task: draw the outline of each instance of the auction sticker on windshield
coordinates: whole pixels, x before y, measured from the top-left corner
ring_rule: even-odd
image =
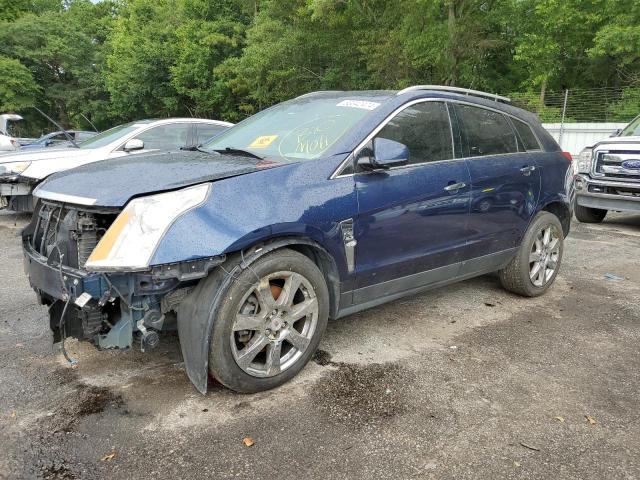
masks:
[[[367,110],[373,110],[378,107],[380,103],[368,101],[360,100],[343,100],[336,105],[339,107],[346,107],[359,108]]]
[[[279,135],[268,135],[266,136],[260,136],[255,139],[248,147],[251,148],[265,148],[269,146],[278,136]]]

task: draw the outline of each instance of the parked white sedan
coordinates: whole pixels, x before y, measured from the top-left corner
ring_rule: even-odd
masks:
[[[21,152],[0,156],[0,208],[7,208],[17,211],[32,211],[34,206],[31,194],[35,186],[51,174],[101,160],[130,156],[145,152],[158,151],[168,151],[195,147],[233,125],[223,121],[187,118],[172,118],[159,120],[143,120],[120,125],[95,136],[74,146],[47,149],[43,151]]]

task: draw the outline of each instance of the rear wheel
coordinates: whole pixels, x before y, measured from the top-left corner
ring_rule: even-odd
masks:
[[[329,305],[327,287],[322,273],[312,261],[300,253],[287,249],[282,249],[266,255],[255,262],[241,273],[228,289],[214,324],[210,345],[209,364],[210,373],[219,381],[230,389],[245,393],[257,392],[277,387],[294,377],[307,363],[316,349],[326,327]]]
[[[581,206],[577,204],[575,206],[575,215],[578,220],[583,223],[599,223],[603,221],[607,213],[607,210],[593,208]]]
[[[549,212],[540,212],[536,217],[527,231],[517,254],[505,268],[499,272],[501,283],[506,290],[528,297],[533,297],[541,295],[551,286],[557,275],[562,259],[564,237],[562,227],[558,218]]]

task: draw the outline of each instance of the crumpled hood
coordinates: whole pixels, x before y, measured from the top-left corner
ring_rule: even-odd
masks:
[[[163,191],[177,189],[200,183],[241,175],[280,165],[274,162],[241,156],[211,154],[200,152],[183,151],[179,152],[141,154],[134,157],[112,159],[92,163],[70,170],[53,175],[43,182],[34,192],[37,197],[84,205],[92,205],[110,207],[122,207],[133,197]]]

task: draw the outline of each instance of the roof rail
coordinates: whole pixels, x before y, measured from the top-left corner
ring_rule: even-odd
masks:
[[[512,102],[510,98],[490,93],[469,89],[457,87],[438,85],[417,85],[408,87],[397,92],[397,96],[411,91],[422,90],[432,90],[456,93],[481,97],[488,98],[493,100],[508,103]]]
[[[339,93],[344,92],[341,90],[324,90],[320,91],[314,91],[303,94],[296,97],[294,98],[298,99],[322,93]]]

